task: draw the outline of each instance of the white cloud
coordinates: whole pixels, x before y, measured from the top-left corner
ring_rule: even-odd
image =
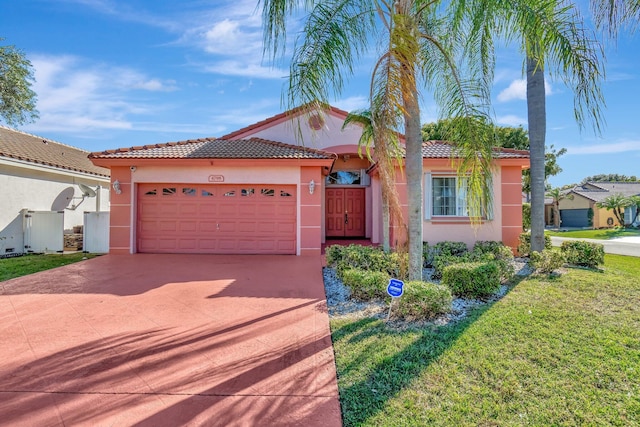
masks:
[[[514,115],[504,115],[496,117],[496,122],[501,125],[511,126],[516,127],[521,125],[526,127],[529,121],[525,118]]]
[[[339,108],[348,112],[361,109],[367,109],[369,106],[369,102],[367,97],[363,96],[354,96],[346,98],[334,102],[333,105]]]
[[[508,87],[504,89],[498,94],[497,99],[500,102],[507,102],[513,100],[526,100],[526,93],[527,87],[526,80],[522,79],[517,79],[512,81]],[[545,95],[548,96],[553,94],[552,88],[551,84],[547,81],[545,81]]]
[[[640,140],[627,140],[613,143],[605,143],[585,146],[567,147],[567,154],[576,155],[607,154],[626,152],[631,152],[640,151]]]
[[[175,82],[151,78],[142,73],[132,69],[121,67],[115,67],[105,64],[89,64],[79,57],[67,56],[36,56],[31,59],[35,74],[34,90],[38,95],[37,107],[40,113],[40,119],[29,127],[39,130],[77,132],[99,129],[134,129],[135,125],[132,121],[132,116],[144,114],[157,110],[160,106],[137,101],[133,92],[137,91],[152,92],[176,90]]]
[[[262,66],[258,63],[253,63],[236,60],[227,60],[214,63],[205,67],[206,71],[213,73],[233,76],[237,76],[268,79],[274,79],[286,77],[288,75],[288,71],[280,69]]]
[[[500,102],[506,102],[515,99],[526,100],[526,81],[521,79],[513,80],[509,86],[498,94],[497,99]]]

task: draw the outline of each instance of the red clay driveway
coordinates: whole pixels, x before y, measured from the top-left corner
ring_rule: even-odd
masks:
[[[272,256],[138,255],[107,255],[72,265],[0,283],[0,424],[16,426],[125,425],[171,426],[192,425],[221,426],[337,426],[341,424],[336,377],[319,257]]]

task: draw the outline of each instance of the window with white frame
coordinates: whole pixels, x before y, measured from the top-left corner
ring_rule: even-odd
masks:
[[[432,196],[433,216],[468,216],[466,200],[466,178],[462,178],[447,176],[436,176],[432,178]]]
[[[469,217],[469,212],[467,203],[468,179],[465,177],[458,177],[454,175],[446,175],[442,174],[438,175],[427,172],[425,174],[424,187],[425,191],[424,204],[424,215],[426,220],[430,220],[435,217]],[[493,220],[492,200],[487,207],[483,211],[483,218],[487,220]]]

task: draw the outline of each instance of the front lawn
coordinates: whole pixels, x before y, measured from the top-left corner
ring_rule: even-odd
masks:
[[[622,237],[631,237],[640,236],[640,229],[634,229],[615,228],[611,229],[589,229],[583,230],[561,231],[546,230],[545,233],[551,236],[574,238],[585,238],[603,240],[607,240]]]
[[[49,269],[77,262],[86,259],[95,257],[95,254],[79,253],[73,253],[71,254],[50,254],[26,255],[18,257],[0,259],[0,281],[3,281]]]
[[[640,263],[637,258],[607,255],[603,271],[572,269],[560,277],[530,277],[523,279],[503,298],[496,303],[478,308],[462,321],[449,325],[394,330],[379,319],[333,319],[331,323],[337,367],[341,403],[345,425],[405,426],[432,425],[640,425],[640,278]]]

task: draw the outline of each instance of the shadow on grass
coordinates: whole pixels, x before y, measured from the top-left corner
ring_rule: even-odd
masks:
[[[444,326],[427,325],[421,328],[411,328],[400,330],[387,326],[383,320],[371,318],[363,319],[335,327],[331,334],[337,358],[339,391],[344,426],[356,426],[366,424],[368,420],[383,411],[388,402],[409,386],[434,362],[476,321],[500,299],[488,301],[488,302],[471,310],[464,319]],[[352,383],[349,376],[358,376],[357,371],[368,363],[372,365],[363,379]],[[511,281],[506,295],[526,278],[518,276]],[[340,352],[346,353],[341,361],[338,357]]]

